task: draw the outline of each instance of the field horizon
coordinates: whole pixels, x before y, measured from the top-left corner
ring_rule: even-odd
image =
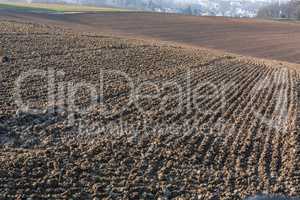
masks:
[[[82,13],[62,15],[58,15],[38,13],[25,13],[11,12],[7,13],[3,12],[0,16],[1,19],[7,19],[30,20],[37,23],[47,23],[56,26],[67,27],[80,32],[93,32],[106,35],[113,35],[123,37],[161,42],[166,42],[197,48],[206,48],[258,58],[282,61],[300,64],[300,51],[298,47],[300,46],[300,24],[292,22],[283,22],[270,20],[248,19],[229,18],[217,17],[205,17],[189,16],[174,14],[146,13],[140,12],[126,12]]]

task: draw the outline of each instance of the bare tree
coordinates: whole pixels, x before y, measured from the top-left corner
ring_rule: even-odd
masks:
[[[257,17],[264,18],[281,18],[296,19],[300,19],[300,2],[296,0],[289,1],[291,2],[281,4],[277,3],[269,5],[260,9],[257,14]]]

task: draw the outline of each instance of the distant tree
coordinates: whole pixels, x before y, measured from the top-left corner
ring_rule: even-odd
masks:
[[[226,14],[226,12],[228,12],[231,8],[230,2],[226,1],[221,1],[220,4],[220,11],[223,16],[227,15]]]
[[[300,8],[298,8],[297,11],[296,16],[299,21],[300,19]]]
[[[147,6],[147,8],[153,11],[155,10],[155,5],[153,1],[151,0],[150,0]]]
[[[193,13],[192,7],[189,5],[187,8],[187,14],[192,15]]]
[[[281,4],[277,3],[266,6],[260,9],[257,14],[257,17],[262,18],[283,18],[296,19],[300,19],[300,2],[296,0],[289,1],[291,2]]]

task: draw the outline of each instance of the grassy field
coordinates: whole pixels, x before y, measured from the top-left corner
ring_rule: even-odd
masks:
[[[33,12],[115,12],[126,11],[128,10],[117,8],[100,7],[84,6],[79,5],[63,4],[55,4],[35,3],[18,3],[4,2],[0,2],[0,9],[8,9],[24,11]]]

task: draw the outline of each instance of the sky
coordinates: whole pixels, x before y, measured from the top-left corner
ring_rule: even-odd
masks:
[[[172,1],[175,3],[199,3],[205,1],[211,1],[209,0],[169,0]],[[243,0],[246,1],[251,1],[253,2],[258,1],[262,2],[260,1],[271,2],[269,1],[276,2],[280,1],[282,2],[286,2],[290,0]],[[68,2],[73,3],[78,1],[76,0],[61,0],[62,2]],[[110,2],[108,1],[114,2],[114,0],[106,0],[106,2]],[[78,0],[83,3],[86,0]],[[33,0],[25,0],[24,1],[30,2]],[[98,0],[100,2],[104,0]],[[235,1],[233,0],[227,0],[230,1]],[[56,0],[56,1],[60,1],[60,0]],[[0,0],[1,3],[2,0]],[[225,0],[221,0],[223,1]],[[239,1],[241,0],[237,0]]]
[[[203,0],[173,0],[174,3],[198,3],[202,1],[205,1]],[[245,0],[247,1],[251,1],[253,2],[258,1],[262,2],[261,1],[271,2],[269,1],[278,2],[279,0]],[[76,2],[76,0],[61,0],[63,1]],[[287,0],[281,0],[279,1],[285,2],[289,0]],[[83,2],[86,0],[81,0],[79,1]],[[115,0],[111,0],[112,3]],[[233,0],[227,0],[230,1],[235,1]],[[101,2],[101,0],[98,1]],[[206,1],[208,0],[204,0]]]

